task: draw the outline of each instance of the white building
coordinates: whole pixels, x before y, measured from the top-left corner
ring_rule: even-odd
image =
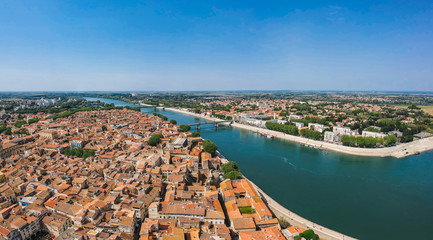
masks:
[[[351,130],[349,127],[342,127],[337,126],[333,127],[333,132],[337,134],[343,135],[347,135],[354,136],[356,135],[356,132]]]
[[[301,119],[304,117],[300,115],[290,115],[289,118],[289,120],[296,119]]]
[[[365,137],[372,137],[376,138],[377,137],[382,138],[388,135],[384,133],[383,133],[368,131],[364,131],[366,130],[362,131],[362,136]]]
[[[324,140],[325,142],[338,143],[341,141],[341,135],[339,134],[333,133],[335,132],[326,131],[324,134]]]
[[[246,124],[258,127],[265,128],[266,121],[255,119],[245,119],[245,122]]]
[[[304,123],[297,122],[293,122],[294,125],[299,129],[303,128],[304,127]]]
[[[325,127],[323,124],[313,123],[309,123],[308,126],[309,129],[314,129],[312,130],[318,131],[322,133],[324,131]]]

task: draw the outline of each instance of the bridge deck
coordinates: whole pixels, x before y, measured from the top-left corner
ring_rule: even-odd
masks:
[[[188,124],[186,125],[193,126],[197,126],[209,124],[215,124],[228,122],[232,122],[232,120],[223,120],[223,121],[207,122],[202,122],[198,123]]]

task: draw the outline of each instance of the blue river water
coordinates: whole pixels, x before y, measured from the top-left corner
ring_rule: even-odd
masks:
[[[220,152],[231,161],[235,161],[246,176],[282,205],[302,216],[319,224],[348,235],[361,239],[433,239],[432,231],[433,227],[433,150],[402,159],[353,156],[310,148],[299,144],[277,139],[268,139],[250,131],[224,126],[216,129],[211,125],[201,126],[200,134],[204,138],[209,139],[217,144]],[[156,111],[172,119],[177,120],[178,124],[201,122],[206,120],[176,112],[158,109]],[[96,98],[85,98],[89,100],[98,100],[120,106],[132,104],[116,100]],[[143,108],[142,112],[153,114],[154,108]]]

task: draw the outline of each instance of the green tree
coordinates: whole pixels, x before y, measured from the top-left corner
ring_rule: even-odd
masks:
[[[388,119],[379,119],[377,122],[377,126],[381,127],[381,132],[388,132],[394,130],[396,127],[396,122],[394,120]]]
[[[404,135],[402,136],[400,141],[404,143],[407,142],[409,142],[413,141],[413,135],[409,134],[410,135]]]
[[[221,171],[225,174],[223,175],[225,179],[229,179],[234,180],[242,178],[242,175],[239,169],[239,168],[235,162],[229,162],[221,165]]]
[[[309,229],[300,234],[299,235],[302,239],[302,237],[305,238],[307,240],[317,240],[317,236],[316,235],[312,229]]]
[[[409,108],[407,109],[416,110],[422,109],[418,107],[414,104],[413,104],[407,107]]]
[[[6,135],[12,135],[12,129],[9,127],[7,127],[3,133]]]
[[[186,132],[190,131],[191,127],[191,126],[184,124],[182,124],[178,127],[182,130],[180,131]]]
[[[160,139],[164,137],[163,136],[162,134],[156,134],[152,136],[151,136],[147,142],[150,146],[155,146],[160,143]]]
[[[192,132],[191,137],[195,137],[193,138],[197,137],[200,137],[200,133],[198,132]]]
[[[300,135],[308,138],[316,140],[320,140],[322,137],[322,136],[321,132],[308,129],[303,129],[300,131]]]
[[[30,124],[38,122],[40,119],[38,118],[33,118],[28,120],[28,124]]]
[[[15,127],[20,128],[24,125],[28,123],[27,122],[23,120],[21,120],[17,121],[14,125]]]
[[[367,131],[374,132],[379,132],[379,130],[371,126],[368,127],[363,130]]]
[[[266,122],[265,126],[266,126],[267,129],[273,130],[286,133],[286,134],[295,135],[299,135],[299,132],[296,126],[292,125],[281,124],[273,122]]]
[[[386,146],[395,144],[397,142],[397,138],[396,136],[392,134],[393,135],[391,135],[384,137],[384,145]]]
[[[239,171],[239,168],[235,162],[227,162],[229,163],[222,164],[221,167],[221,171],[225,172],[224,173],[232,171]]]
[[[356,140],[354,136],[344,135],[341,137],[341,141],[343,145],[348,146],[356,146]]]
[[[242,174],[238,171],[230,171],[232,172],[224,173],[223,177],[226,179],[236,180],[242,178]]]
[[[87,159],[86,158],[91,156],[95,156],[95,152],[94,150],[90,150],[86,149],[85,151],[84,149],[83,156],[82,155],[83,159]]]
[[[175,125],[177,124],[177,121],[175,119],[171,119],[170,122],[171,123]]]
[[[215,145],[212,141],[208,140],[204,140],[206,141],[203,141],[203,149],[204,151],[212,154],[213,155],[215,155],[215,151],[216,152],[218,148],[216,144]]]

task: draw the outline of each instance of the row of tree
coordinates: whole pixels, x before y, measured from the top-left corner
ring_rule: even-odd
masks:
[[[214,114],[216,113],[212,114],[214,117],[225,120],[231,120],[232,118],[232,116],[228,116],[221,114]]]
[[[307,129],[301,129],[300,134],[301,136],[312,139],[317,140],[321,140],[322,138],[322,133],[318,131]]]
[[[358,136],[354,137],[356,136],[342,135],[341,140],[342,144],[346,146],[361,147],[375,147],[378,145],[386,145],[384,146],[394,145],[397,141],[397,137],[394,135],[385,136],[384,138],[364,137]]]
[[[297,127],[293,125],[283,124],[281,124],[273,122],[266,122],[265,126],[266,126],[267,129],[273,130],[286,133],[286,134],[295,135],[295,136],[299,135],[299,132]]]
[[[169,120],[168,119],[167,117],[161,114],[154,112],[153,115],[158,117],[165,121]]]

